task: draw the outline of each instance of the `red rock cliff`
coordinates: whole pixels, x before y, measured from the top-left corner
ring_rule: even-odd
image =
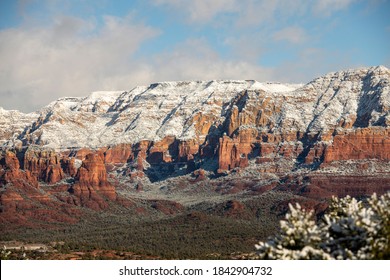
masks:
[[[75,183],[71,190],[71,191],[76,197],[80,198],[80,204],[88,206],[92,208],[98,208],[103,209],[109,206],[108,205],[105,199],[111,200],[115,200],[117,196],[114,188],[107,180],[107,172],[104,163],[103,158],[97,153],[89,153],[86,157],[78,171],[75,177]]]
[[[324,163],[329,163],[333,161],[344,160],[378,159],[381,160],[390,160],[390,128],[378,127],[372,127],[368,128],[360,128],[355,130],[343,132],[340,134],[334,136],[333,143],[325,149]]]
[[[25,152],[24,159],[24,169],[29,171],[39,180],[45,181],[50,184],[54,184],[58,182],[64,178],[64,173],[61,167],[60,155],[55,152],[51,150],[47,150],[30,148]]]

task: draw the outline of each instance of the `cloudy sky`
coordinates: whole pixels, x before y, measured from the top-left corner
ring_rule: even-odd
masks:
[[[386,0],[151,0],[61,0],[0,0],[0,107],[31,112],[62,96],[85,96],[95,90],[128,90],[137,85],[146,85],[153,82],[172,80],[253,79],[260,81],[305,82],[331,71],[365,66],[384,65],[390,68],[390,1]]]

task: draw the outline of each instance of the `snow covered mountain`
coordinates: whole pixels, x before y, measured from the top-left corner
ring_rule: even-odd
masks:
[[[311,132],[332,131],[337,127],[360,127],[376,125],[389,125],[390,121],[389,109],[390,105],[389,83],[390,77],[390,70],[380,65],[376,67],[330,73],[305,85],[297,84],[263,83],[255,81],[214,81],[166,82],[137,87],[127,92],[95,92],[84,98],[62,98],[50,104],[35,114],[26,115],[13,111],[6,114],[4,110],[0,111],[0,118],[3,131],[12,131],[19,134],[19,138],[25,145],[34,144],[59,149],[77,148],[85,147],[94,148],[123,143],[137,143],[142,140],[159,141],[168,136],[173,136],[180,140],[196,139],[202,143],[209,132],[205,127],[221,127],[230,113],[234,102],[242,93],[246,92],[245,100],[240,100],[244,107],[239,109],[247,112],[246,117],[255,119],[260,116],[252,116],[249,107],[261,104],[264,108],[263,115],[267,115],[268,124],[260,125],[252,123],[259,130],[272,130],[281,133],[292,131]],[[1,133],[0,138],[3,142],[10,137],[10,133]],[[27,127],[34,118],[33,124]],[[207,124],[201,122],[206,119]]]
[[[7,141],[13,143],[24,130],[26,128],[34,122],[38,118],[39,114],[35,113],[25,114],[16,110],[6,110],[0,107],[0,146]]]
[[[95,92],[85,98],[62,98],[50,104],[41,110],[39,117],[33,124],[21,137],[29,143],[64,149],[74,147],[89,147],[93,148],[122,143],[136,143],[142,140],[158,141],[167,136],[174,136],[180,139],[191,139],[197,137],[205,137],[205,135],[196,130],[194,121],[195,115],[204,114],[212,116],[216,123],[223,123],[226,113],[226,106],[236,95],[245,90],[266,90],[271,93],[293,91],[301,85],[265,84],[252,81],[212,81],[198,82],[168,82],[153,84],[147,87],[137,87],[128,92]]]
[[[186,205],[191,209],[199,203],[199,209],[214,208],[216,201],[225,203],[223,195],[231,196],[242,201],[228,204],[242,209],[249,195],[257,196],[269,190],[285,191],[314,200],[309,203],[322,208],[320,200],[335,195],[364,196],[373,192],[384,193],[390,188],[390,70],[382,66],[329,73],[306,84],[261,83],[251,80],[164,82],[135,88],[129,91],[95,92],[86,97],[58,99],[35,113],[28,114],[0,109],[0,218],[12,224],[15,220],[25,223],[32,217],[58,221],[75,221],[73,211],[80,211],[80,206],[98,210],[107,209],[113,203],[142,212],[151,212],[148,202],[168,213],[184,210]],[[40,215],[48,209],[52,209],[49,216]],[[211,201],[209,206],[202,204],[205,199]]]

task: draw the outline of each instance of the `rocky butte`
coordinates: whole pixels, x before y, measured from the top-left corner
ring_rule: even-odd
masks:
[[[12,223],[28,224],[29,219],[75,222],[78,214],[85,208],[101,211],[109,209],[115,205],[134,209],[135,213],[147,213],[151,208],[170,216],[207,199],[212,203],[224,203],[228,210],[240,213],[245,207],[242,198],[248,195],[256,195],[272,190],[291,193],[306,200],[310,207],[321,207],[322,200],[334,195],[366,196],[374,192],[380,194],[390,190],[390,70],[382,66],[329,73],[306,84],[263,83],[251,80],[165,82],[142,86],[123,92],[95,92],[86,97],[62,98],[33,113],[28,114],[0,109],[0,219],[3,224]],[[148,201],[150,208],[139,201]]]

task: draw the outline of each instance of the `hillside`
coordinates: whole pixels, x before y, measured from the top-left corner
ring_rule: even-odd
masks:
[[[117,218],[126,215],[135,219],[158,221],[171,217],[179,220],[183,217],[216,217],[239,222],[256,221],[263,225],[276,225],[278,218],[287,208],[288,202],[297,201],[319,213],[325,208],[327,199],[333,195],[363,197],[374,192],[383,193],[390,189],[390,70],[382,66],[329,73],[306,84],[261,83],[256,81],[209,81],[165,82],[139,87],[123,92],[95,92],[86,97],[65,97],[51,103],[37,112],[28,114],[0,109],[0,198],[2,231],[6,232],[26,228],[47,228],[79,223],[82,219],[93,220],[104,212]]]

